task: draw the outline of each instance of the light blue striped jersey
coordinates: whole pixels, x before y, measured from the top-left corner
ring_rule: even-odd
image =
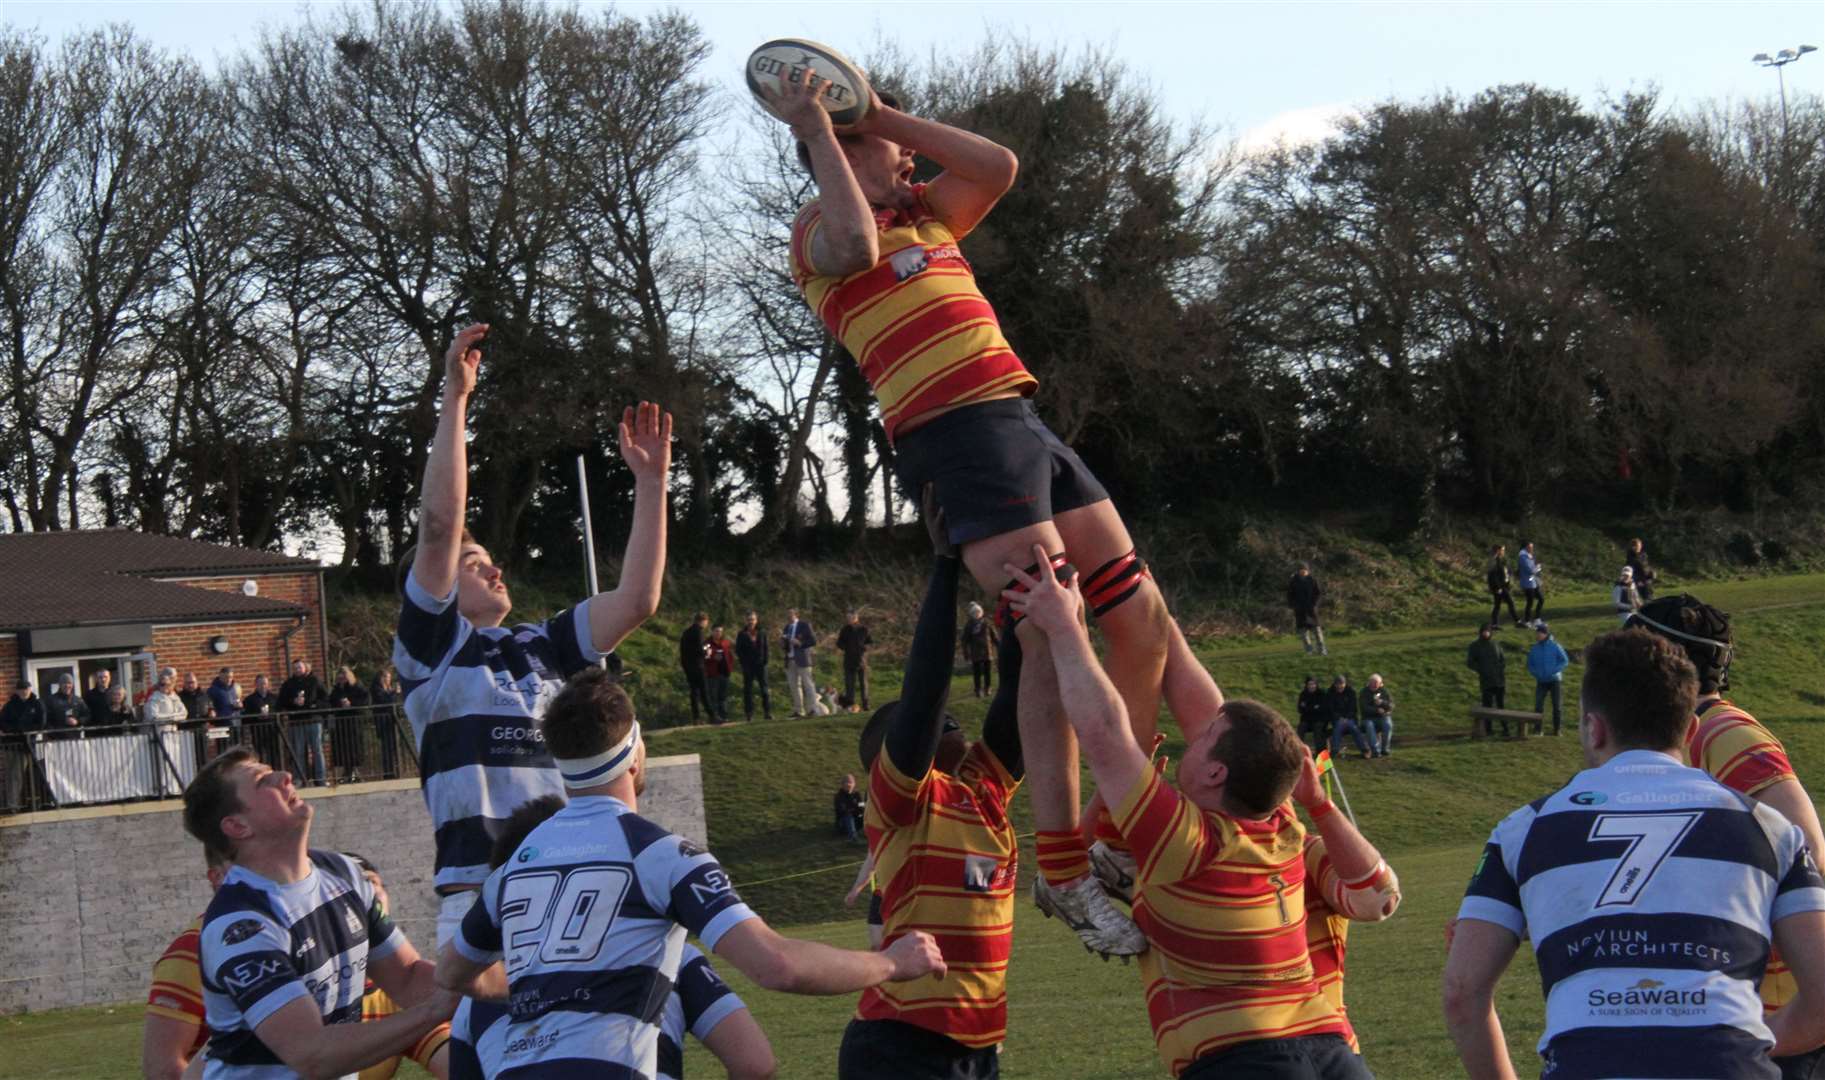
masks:
[[[683,1044],[687,1032],[702,1042],[726,1018],[746,1006],[721,978],[702,951],[687,943],[683,950],[677,983],[667,1000],[661,1020],[658,1044],[657,1080],[684,1080]],[[494,1080],[496,1074],[488,1067],[504,1060],[510,1018],[507,1007],[465,998],[452,1022],[449,1080]]]
[[[199,939],[199,961],[210,1038],[204,1075],[207,1080],[274,1080],[297,1077],[255,1034],[259,1025],[287,1003],[304,996],[313,997],[324,1024],[359,1023],[368,964],[395,951],[405,939],[378,907],[373,889],[352,860],[339,853],[311,850],[312,872],[296,883],[276,883],[241,866],[232,866],[205,913]]]
[[[1511,814],[1492,833],[1458,916],[1493,923],[1532,940],[1548,1009],[1540,1045],[1546,1080],[1593,1078],[1775,1079],[1779,1074],[1766,1055],[1774,1040],[1765,1023],[1757,988],[1768,960],[1773,923],[1802,912],[1825,910],[1825,887],[1799,829],[1771,808],[1748,799],[1667,754],[1630,750],[1576,776],[1566,787]]]
[[[482,1060],[490,1076],[506,1079],[582,1076],[651,1080],[659,1074],[661,1019],[679,976],[687,932],[696,934],[711,951],[729,929],[756,916],[736,894],[726,873],[706,851],[635,814],[614,797],[574,797],[565,808],[534,828],[511,858],[490,875],[452,942],[465,957],[483,965],[503,958],[510,989],[509,1014],[497,1058]]]
[[[478,629],[456,610],[454,586],[449,597],[434,598],[408,573],[393,649],[393,664],[400,677],[403,709],[411,724],[418,747],[421,783],[436,833],[435,885],[439,888],[479,884],[487,875],[492,838],[515,808],[539,796],[565,793],[555,764],[546,750],[537,724],[567,678],[602,658],[591,643],[587,601],[538,623]]]

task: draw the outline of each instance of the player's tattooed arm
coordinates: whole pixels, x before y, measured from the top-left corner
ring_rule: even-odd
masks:
[[[473,324],[458,331],[445,355],[445,379],[438,424],[427,460],[422,484],[418,545],[410,573],[429,596],[441,598],[450,594],[457,578],[467,494],[466,407],[475,388],[481,355],[479,345],[489,329],[488,324]]]
[[[826,111],[818,99],[831,85],[807,67],[794,78],[782,73],[777,87],[769,91],[778,111],[808,150],[819,193],[820,222],[811,239],[809,255],[813,269],[820,274],[844,276],[868,269],[879,261],[878,234],[872,211],[843,152]]]

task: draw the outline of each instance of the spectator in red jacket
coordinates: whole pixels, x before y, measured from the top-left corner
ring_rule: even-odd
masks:
[[[734,645],[725,635],[723,626],[716,625],[705,643],[705,656],[703,667],[707,693],[707,706],[711,722],[718,725],[728,720],[728,701],[732,677],[735,667]]]

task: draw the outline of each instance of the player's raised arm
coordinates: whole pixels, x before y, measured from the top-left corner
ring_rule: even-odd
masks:
[[[478,322],[458,331],[445,355],[445,378],[437,429],[427,458],[422,486],[418,545],[410,573],[430,597],[446,597],[456,584],[467,496],[466,406],[475,388],[481,353],[478,346],[490,327]]]
[[[1018,158],[1011,150],[984,137],[937,121],[913,116],[885,104],[875,95],[874,106],[864,118],[844,133],[873,134],[929,157],[945,170],[925,188],[925,202],[934,215],[960,237],[972,231],[1011,187],[1018,173]]]
[[[779,116],[787,122],[795,136],[807,149],[818,188],[821,222],[811,239],[809,257],[813,268],[820,274],[844,276],[868,269],[879,260],[878,235],[873,212],[840,146],[826,110],[818,100],[831,84],[807,67],[796,78],[782,72],[777,89],[768,93]]]
[[[603,654],[611,651],[658,608],[665,566],[667,527],[667,484],[671,459],[672,416],[653,403],[641,402],[637,408],[627,408],[618,427],[619,451],[636,478],[634,518],[623,559],[621,576],[615,588],[589,599],[589,622],[593,647]]]
[[[1004,599],[1045,635],[1050,648],[1064,712],[1079,739],[1099,788],[1116,798],[1130,792],[1145,779],[1150,766],[1147,754],[1136,744],[1123,701],[1099,663],[1082,618],[1083,602],[1075,577],[1065,586],[1050,571],[1035,578],[1010,563],[1003,568],[1021,588],[1010,588],[1002,594]],[[1043,546],[1033,546],[1034,566],[1051,566]]]

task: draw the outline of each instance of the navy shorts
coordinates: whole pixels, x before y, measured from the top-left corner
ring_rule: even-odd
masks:
[[[1352,1051],[1342,1036],[1333,1034],[1250,1041],[1198,1059],[1181,1074],[1179,1080],[1374,1080],[1362,1058]]]
[[[997,1046],[973,1050],[943,1035],[901,1021],[852,1019],[844,1032],[839,1051],[838,1080],[997,1080],[999,1059]]]
[[[1041,422],[1029,399],[1004,399],[960,407],[895,440],[896,472],[906,493],[916,500],[926,483],[934,485],[936,500],[944,513],[951,542],[964,545],[1054,519],[1056,515],[1109,499],[1109,495],[1080,458]]]

